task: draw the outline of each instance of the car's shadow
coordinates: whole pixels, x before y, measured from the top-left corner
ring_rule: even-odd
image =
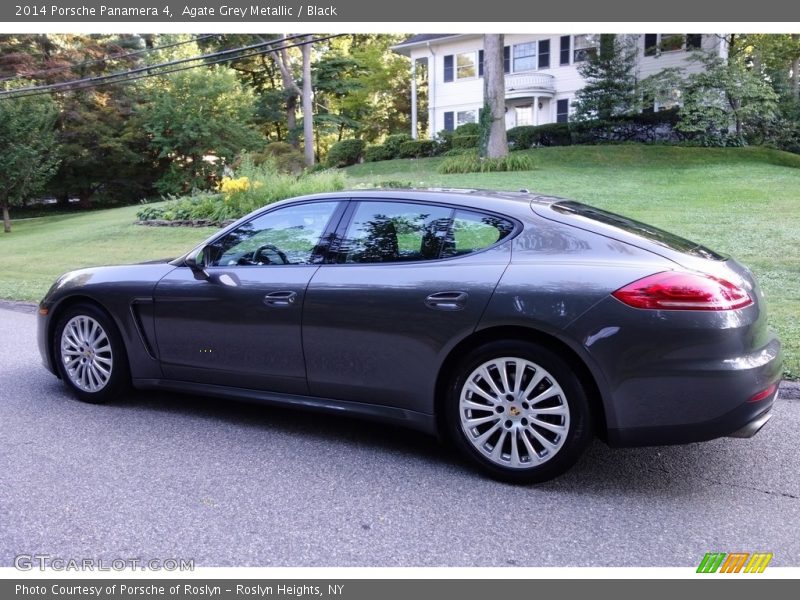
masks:
[[[259,429],[340,446],[344,449],[351,446],[379,453],[427,461],[452,476],[473,479],[485,479],[464,462],[451,447],[433,437],[413,430],[364,420],[323,413],[214,398],[159,392],[155,393],[135,391],[109,406],[134,411],[155,411],[193,419],[202,419],[230,425]],[[699,486],[708,486],[709,482],[692,465],[701,465],[713,457],[714,462],[729,461],[732,469],[741,458],[734,440],[719,440],[702,444],[633,448],[611,448],[596,439],[585,454],[571,470],[555,480],[536,486],[538,491],[565,492],[584,494],[622,494],[649,497],[679,496],[696,492]],[[733,451],[726,447],[721,451],[720,444],[729,444]]]

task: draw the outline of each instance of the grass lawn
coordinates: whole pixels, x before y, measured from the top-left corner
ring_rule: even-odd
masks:
[[[351,185],[392,181],[415,186],[467,187],[528,190],[569,197],[636,218],[692,239],[718,251],[731,254],[752,268],[766,293],[771,325],[778,331],[785,348],[787,376],[800,379],[800,156],[758,148],[714,149],[623,145],[570,147],[532,150],[538,168],[530,172],[442,175],[435,172],[440,159],[402,160],[357,165],[346,170]],[[0,236],[0,251],[4,260],[0,269],[0,298],[38,301],[58,274],[79,266],[133,262],[178,255],[207,236],[211,229],[152,228],[133,225],[137,206],[75,215],[56,216],[15,222],[13,234]]]
[[[131,263],[180,255],[204,239],[214,230],[206,228],[186,228],[146,227],[133,224],[139,205],[91,212],[27,219],[13,222],[11,234],[0,234],[0,254],[3,258],[0,270],[0,299],[39,301],[58,275],[69,270],[86,266]]]

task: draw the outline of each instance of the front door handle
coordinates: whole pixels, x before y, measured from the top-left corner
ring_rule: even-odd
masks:
[[[460,310],[464,308],[468,297],[468,293],[461,291],[445,291],[428,295],[425,300],[425,303],[429,308],[448,311]]]
[[[293,291],[277,291],[267,294],[264,298],[264,304],[271,307],[288,307],[294,304],[297,296],[297,293]]]

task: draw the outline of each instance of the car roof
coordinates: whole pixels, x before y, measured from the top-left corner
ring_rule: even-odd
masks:
[[[302,201],[332,199],[340,199],[405,200],[432,202],[457,205],[477,209],[519,211],[525,209],[529,210],[532,203],[545,207],[564,199],[556,197],[532,193],[526,190],[514,191],[449,188],[370,188],[368,189],[347,190],[303,196],[291,199],[293,201]]]

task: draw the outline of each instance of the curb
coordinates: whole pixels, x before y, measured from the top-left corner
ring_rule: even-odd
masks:
[[[779,389],[778,398],[784,400],[790,399],[793,400],[800,400],[800,381],[782,380]],[[0,309],[4,309],[31,314],[35,313],[38,305],[34,303],[5,300],[0,300]]]

